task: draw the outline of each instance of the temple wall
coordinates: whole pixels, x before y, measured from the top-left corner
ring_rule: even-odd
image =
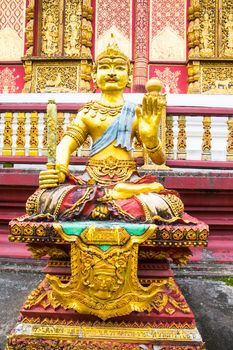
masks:
[[[175,7],[173,1],[151,0],[103,1],[97,0],[87,1],[78,1],[83,6],[92,6],[93,11],[92,24],[93,33],[92,38],[92,53],[93,59],[104,48],[109,41],[113,32],[119,46],[130,58],[135,66],[134,73],[137,82],[144,86],[144,81],[153,76],[158,76],[164,84],[164,91],[172,93],[187,93],[187,69],[186,64],[187,42],[186,38],[187,18],[187,0],[176,1]],[[54,36],[54,44],[57,48],[56,56],[67,56],[65,45],[64,52],[61,48],[61,40],[66,42],[66,32],[64,32],[64,39],[59,39],[62,35],[61,30],[65,31],[68,23],[64,22],[62,30],[54,21],[56,20],[55,11],[64,11],[65,22],[70,9],[68,1],[65,6],[63,1],[57,0],[53,3],[53,10],[50,17],[46,15],[46,21],[44,15],[47,10],[47,1],[43,0],[1,0],[1,9],[3,14],[0,24],[0,41],[5,41],[0,46],[0,77],[1,75],[0,93],[41,92],[48,88],[36,78],[38,74],[42,76],[42,81],[45,74],[45,66],[47,66],[47,73],[56,84],[59,77],[58,70],[65,66],[64,70],[71,69],[60,60],[58,64],[51,50],[53,45],[48,48],[52,53],[46,54],[46,27],[49,17],[57,31],[57,42]],[[85,80],[78,87],[66,86],[66,90],[84,92],[91,88]],[[89,31],[88,19],[79,25],[80,34]],[[38,56],[47,57],[46,61],[38,62],[29,60]],[[81,57],[84,53],[71,52],[68,57]],[[59,92],[64,91],[64,86],[55,86]],[[75,74],[82,75],[82,67]],[[132,88],[133,92],[143,92],[136,89]],[[78,8],[72,10],[79,14]],[[60,68],[52,69],[55,65]],[[88,53],[85,48],[84,54]],[[57,71],[52,74],[53,69]],[[24,55],[23,63],[21,59]],[[82,13],[81,17],[86,15]]]
[[[92,88],[90,81],[90,62],[108,43],[113,32],[120,48],[130,57],[134,66],[134,78],[131,92],[143,92],[145,81],[153,76],[157,76],[164,83],[164,92],[176,93],[233,94],[233,25],[232,0],[166,0],[131,0],[119,1],[81,0],[74,3],[62,0],[56,0],[51,4],[46,0],[2,0],[0,4],[1,13],[0,26],[0,93],[27,92],[42,92],[49,89],[58,92],[89,92]],[[54,80],[54,86],[44,86],[44,75],[48,75],[48,81]],[[65,83],[69,74],[76,77],[72,84]],[[48,28],[54,28],[50,34]],[[76,65],[71,59],[76,59]]]
[[[0,93],[14,93],[22,91],[24,83],[24,71],[21,59],[24,53],[24,46],[25,22],[26,4],[26,0],[1,0],[0,5],[0,14],[1,12],[0,21]]]

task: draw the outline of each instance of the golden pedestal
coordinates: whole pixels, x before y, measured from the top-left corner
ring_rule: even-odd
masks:
[[[83,349],[185,349],[204,349],[204,344],[196,327],[194,316],[176,282],[169,265],[170,258],[179,265],[185,263],[191,254],[189,246],[205,246],[209,228],[201,222],[187,224],[151,225],[109,222],[76,222],[52,223],[32,222],[13,220],[10,224],[11,233],[10,240],[26,242],[35,257],[39,258],[47,254],[50,258],[44,272],[47,276],[28,297],[21,311],[19,321],[9,337],[7,346],[7,350],[52,349],[60,350]]]

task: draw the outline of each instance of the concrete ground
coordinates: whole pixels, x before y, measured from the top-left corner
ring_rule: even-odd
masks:
[[[209,267],[205,270],[201,270],[196,267],[191,266],[185,269],[180,270],[176,270],[177,280],[188,302],[195,314],[198,328],[206,344],[206,350],[233,350],[233,287],[229,286],[224,282],[212,278],[215,276],[233,276],[233,268],[230,266],[221,266],[217,267],[217,274],[215,266]],[[4,345],[6,340],[6,336],[14,326],[18,317],[20,308],[29,292],[33,289],[42,278],[42,274],[39,272],[41,268],[41,263],[36,263],[22,264],[4,261],[0,267],[0,350],[4,350]]]

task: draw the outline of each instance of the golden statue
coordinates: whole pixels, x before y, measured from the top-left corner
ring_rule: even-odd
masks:
[[[131,81],[131,67],[129,59],[119,50],[116,44],[112,44],[96,58],[93,76],[96,84],[102,91],[100,100],[85,104],[72,123],[68,126],[63,138],[56,149],[57,115],[55,101],[50,101],[47,112],[48,142],[48,159],[47,170],[40,173],[40,187],[27,201],[27,215],[11,221],[11,239],[28,243],[29,248],[36,257],[50,255],[46,278],[29,296],[22,310],[24,314],[13,335],[9,339],[9,347],[22,343],[24,347],[42,348],[45,343],[50,347],[54,339],[62,342],[60,349],[81,349],[83,340],[91,340],[85,348],[112,349],[113,340],[118,342],[117,348],[125,349],[130,344],[136,344],[135,350],[145,340],[146,344],[164,344],[169,346],[179,340],[180,346],[194,343],[203,344],[195,325],[193,315],[171,273],[166,258],[185,263],[191,253],[187,247],[206,245],[208,226],[183,213],[183,204],[176,193],[165,189],[151,174],[141,177],[137,174],[136,163],[132,158],[131,143],[135,137],[143,144],[153,162],[163,164],[165,160],[159,135],[159,124],[165,108],[165,96],[161,94],[161,84],[156,81],[147,83],[147,91],[140,107],[123,100],[123,90]],[[79,177],[71,175],[68,168],[71,154],[84,143],[89,134],[93,141],[90,157],[83,175]],[[153,274],[147,275],[148,263]],[[122,345],[122,339],[127,342],[127,346]],[[143,266],[137,266],[140,259]]]
[[[140,178],[137,172],[136,164],[132,157],[132,140],[136,137],[143,145],[152,161],[157,164],[164,164],[165,158],[159,136],[159,128],[162,111],[165,107],[165,96],[155,91],[148,85],[148,92],[144,96],[141,107],[123,100],[123,91],[131,83],[132,73],[130,62],[127,56],[120,52],[117,43],[107,45],[107,49],[98,56],[94,65],[93,78],[96,85],[102,92],[100,100],[87,103],[82,107],[74,121],[69,125],[56,151],[56,165],[40,173],[39,181],[40,189],[30,197],[27,203],[27,212],[33,220],[95,220],[114,220],[128,222],[140,222],[153,223],[159,221],[172,223],[183,216],[183,204],[176,192],[165,190],[152,174]],[[71,154],[84,143],[89,134],[94,142],[84,174],[78,178],[71,175],[68,168]]]

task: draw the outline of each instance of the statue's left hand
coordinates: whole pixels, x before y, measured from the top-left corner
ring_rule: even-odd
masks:
[[[138,121],[138,125],[139,135],[142,141],[146,147],[151,148],[155,147],[158,142],[158,135],[160,122],[161,120],[162,110],[164,106],[164,100],[158,95],[148,94],[143,97],[142,106],[136,106],[136,114]]]

